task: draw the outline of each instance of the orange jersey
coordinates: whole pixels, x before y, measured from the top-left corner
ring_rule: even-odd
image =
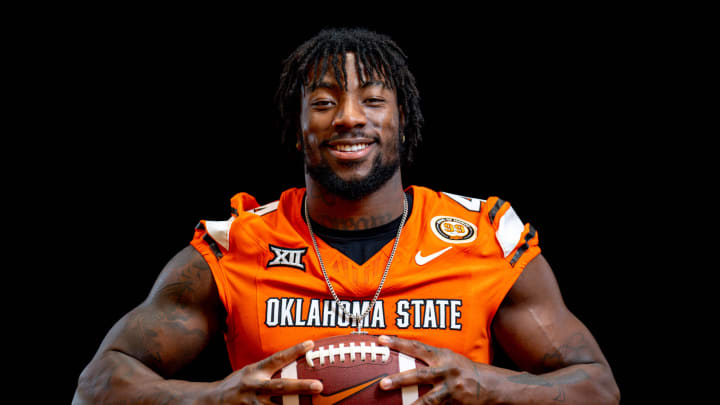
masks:
[[[491,321],[501,302],[529,261],[539,254],[538,235],[532,226],[522,223],[509,204],[494,196],[484,200],[464,197],[413,186],[406,191],[413,193],[413,208],[402,231],[396,253],[380,296],[361,326],[371,334],[389,334],[421,341],[430,345],[448,348],[475,361],[487,363],[491,361]],[[233,369],[238,369],[304,340],[349,333],[357,326],[354,321],[345,317],[330,294],[321,270],[302,211],[305,189],[289,189],[276,201],[261,207],[249,194],[239,193],[231,199],[232,215],[227,221],[200,221],[191,244],[204,256],[211,269],[227,313],[226,343]],[[384,272],[393,244],[393,240],[360,266],[317,237],[318,246],[330,280],[342,304],[349,313],[360,314],[369,306]]]

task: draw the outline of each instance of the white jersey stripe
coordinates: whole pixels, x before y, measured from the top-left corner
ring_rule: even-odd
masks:
[[[231,217],[227,220],[223,221],[205,221],[205,227],[207,232],[217,243],[221,245],[224,249],[229,250],[229,233],[232,222],[234,221],[235,217]]]
[[[496,232],[496,237],[503,251],[505,258],[509,255],[520,242],[520,238],[524,228],[524,225],[511,206],[500,219],[499,222],[498,229]]]

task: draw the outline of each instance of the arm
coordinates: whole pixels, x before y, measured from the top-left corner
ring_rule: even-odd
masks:
[[[96,354],[80,376],[73,404],[120,403],[146,404],[217,403],[240,403],[249,397],[294,393],[315,392],[309,388],[313,380],[269,380],[274,372],[312,348],[312,342],[302,343],[235,372],[222,381],[203,383],[166,379],[194,359],[206,346],[214,334],[221,333],[225,314],[211,271],[201,255],[193,247],[187,247],[175,256],[164,268],[146,300],[116,323],[105,338]]]
[[[547,403],[562,401],[569,403],[619,403],[619,392],[609,365],[589,330],[568,310],[563,301],[555,278],[547,261],[540,255],[531,261],[506,297],[493,322],[493,331],[500,344],[513,361],[526,372],[507,376],[501,386],[506,398],[526,402],[536,398],[545,398]]]
[[[448,398],[461,403],[474,403],[551,404],[559,402],[574,404],[613,404],[619,402],[619,392],[610,368],[597,343],[584,325],[565,307],[552,271],[541,254],[530,262],[504,300],[493,321],[493,330],[501,346],[524,372],[514,371],[474,362],[449,350],[436,348],[417,342],[396,338],[381,338],[388,346],[426,361],[431,367],[396,374],[381,382],[382,389],[394,389],[401,386],[422,383],[436,384],[434,388],[420,400],[426,403],[440,403]]]

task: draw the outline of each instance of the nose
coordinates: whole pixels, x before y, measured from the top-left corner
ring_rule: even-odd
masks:
[[[332,125],[339,131],[365,127],[366,122],[366,117],[361,105],[357,101],[350,98],[347,98],[342,101],[333,120]]]

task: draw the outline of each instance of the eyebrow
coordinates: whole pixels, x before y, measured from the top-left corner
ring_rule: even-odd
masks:
[[[338,89],[339,87],[337,83],[324,80],[320,80],[313,88],[314,89],[322,88],[332,90]],[[370,80],[363,83],[360,87],[364,89],[365,88],[373,86],[380,86],[386,88],[388,87],[383,81],[375,80]]]
[[[314,88],[336,89],[339,87],[337,83],[328,81],[322,80],[315,85]]]
[[[362,88],[364,88],[372,86],[377,86],[386,87],[387,89],[387,85],[385,83],[385,82],[377,80],[368,80],[370,81],[366,81],[361,87]]]

